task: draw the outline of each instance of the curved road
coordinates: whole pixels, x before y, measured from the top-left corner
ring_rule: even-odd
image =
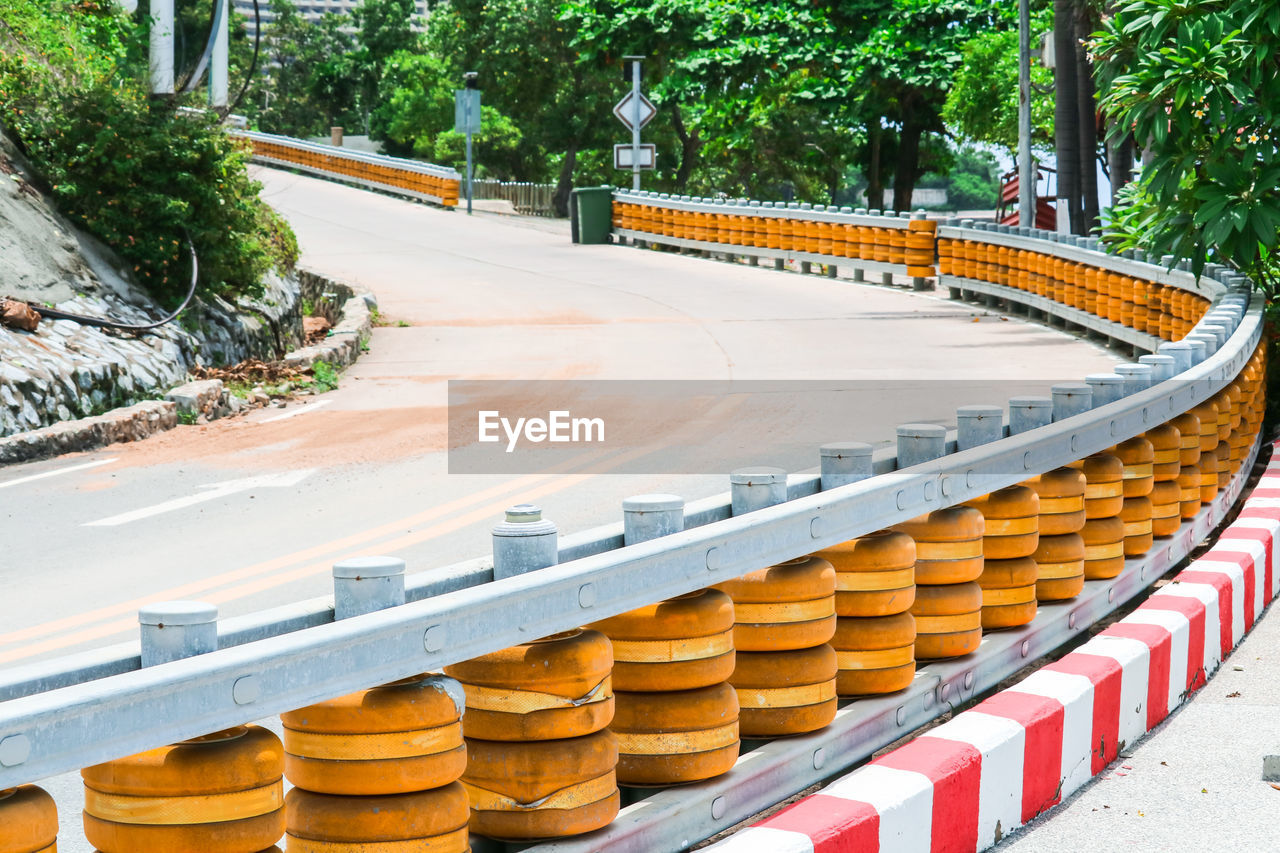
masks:
[[[202,427],[184,427],[146,441],[0,471],[0,503],[8,536],[0,577],[6,592],[0,629],[0,667],[133,638],[137,607],[148,601],[192,597],[216,603],[227,616],[328,593],[330,565],[344,557],[385,552],[406,558],[412,572],[487,553],[490,528],[506,505],[535,501],[567,532],[618,519],[620,499],[641,492],[668,491],[693,499],[726,489],[726,475],[448,475],[445,452],[446,381],[451,378],[538,379],[711,379],[934,380],[916,398],[889,405],[869,399],[870,421],[856,434],[827,437],[884,442],[902,420],[952,421],[957,403],[1001,403],[1012,393],[1046,393],[1049,384],[1109,368],[1116,358],[1091,343],[927,295],[615,246],[574,246],[562,223],[447,212],[289,173],[259,170],[265,197],[294,223],[308,267],[374,290],[387,325],[375,329],[370,352],[343,376],[339,390],[285,410],[269,409]],[[976,399],[957,379],[1003,382],[988,399]]]

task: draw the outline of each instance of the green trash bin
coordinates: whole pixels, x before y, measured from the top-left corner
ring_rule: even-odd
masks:
[[[577,188],[572,190],[570,207],[572,239],[574,243],[591,244],[598,244],[610,242],[612,229],[612,200],[613,188],[609,186]]]

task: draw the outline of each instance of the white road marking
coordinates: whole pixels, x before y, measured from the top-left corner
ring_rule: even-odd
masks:
[[[193,495],[164,502],[153,506],[140,509],[85,524],[84,526],[116,526],[213,500],[253,488],[277,488],[295,486],[315,471],[314,468],[296,471],[273,474],[203,485],[199,488],[208,490]]]
[[[117,461],[116,457],[68,467],[20,478],[6,482],[0,483],[0,489],[23,484],[34,481],[98,467]]]
[[[332,403],[332,400],[324,400],[311,403],[301,407],[296,408],[283,414],[268,418],[258,422],[263,424],[270,423],[286,419],[309,412]]]

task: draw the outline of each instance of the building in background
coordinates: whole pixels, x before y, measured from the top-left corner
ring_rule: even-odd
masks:
[[[294,5],[304,17],[313,22],[318,22],[326,13],[349,14],[364,0],[297,0]],[[247,18],[247,31],[252,38],[256,33],[253,0],[231,0],[235,11]],[[259,0],[259,16],[264,29],[269,28],[274,16],[270,8],[270,0]],[[427,13],[427,0],[415,0],[418,14],[424,18]]]

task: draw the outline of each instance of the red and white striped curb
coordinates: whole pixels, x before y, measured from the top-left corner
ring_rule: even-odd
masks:
[[[1276,593],[1280,575],[1274,569],[1274,548],[1280,526],[1280,460],[1270,466],[1233,524],[1225,530],[1212,548],[1126,616],[1059,660],[1045,666],[1022,681],[769,818],[709,848],[718,853],[854,853],[975,853],[993,846],[1003,836],[1061,801],[1114,761],[1122,747],[1142,737],[1199,688],[1246,633]]]

